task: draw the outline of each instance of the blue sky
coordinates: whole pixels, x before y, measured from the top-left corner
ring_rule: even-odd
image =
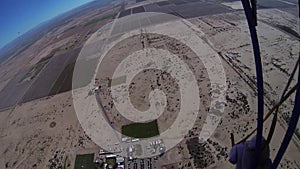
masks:
[[[41,23],[69,10],[89,2],[93,0],[0,0],[0,48],[14,39]]]

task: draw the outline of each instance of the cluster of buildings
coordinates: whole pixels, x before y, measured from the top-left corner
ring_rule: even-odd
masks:
[[[96,156],[95,154],[94,161],[95,167],[101,169],[124,169],[125,167],[125,158],[111,153],[106,151],[102,149],[100,149],[98,154]]]

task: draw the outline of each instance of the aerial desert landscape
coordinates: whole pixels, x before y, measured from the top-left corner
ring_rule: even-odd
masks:
[[[0,168],[42,168],[57,169],[89,168],[86,161],[80,163],[78,158],[87,158],[94,168],[116,168],[116,163],[123,168],[147,169],[236,168],[228,160],[231,147],[230,133],[234,133],[236,143],[256,128],[257,110],[257,100],[256,77],[252,46],[245,14],[240,1],[152,0],[115,0],[102,4],[92,2],[59,22],[56,26],[28,47],[0,63]],[[257,30],[263,67],[264,83],[264,108],[265,114],[277,103],[299,57],[300,46],[299,19],[293,12],[295,6],[264,6],[264,0],[257,10],[258,20]],[[274,159],[287,129],[294,103],[295,93],[280,108],[275,132],[270,144],[270,158]],[[300,168],[300,131],[298,127],[278,168]],[[272,115],[264,124],[263,135],[267,137],[272,119]],[[291,86],[297,84],[297,76],[294,76]],[[99,165],[106,160],[104,167]],[[112,165],[110,159],[115,159]]]

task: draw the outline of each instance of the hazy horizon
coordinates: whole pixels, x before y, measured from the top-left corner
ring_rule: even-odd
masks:
[[[41,1],[37,0],[27,0],[23,1],[13,0],[2,0],[0,3],[1,4],[0,17],[1,26],[0,37],[1,37],[0,42],[0,50],[6,45],[25,33],[34,28],[40,24],[57,16],[89,2],[93,1],[95,0],[67,0],[63,1],[53,0],[45,0]]]

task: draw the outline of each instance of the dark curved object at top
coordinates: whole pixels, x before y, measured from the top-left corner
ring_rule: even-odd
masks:
[[[243,5],[249,28],[252,42],[253,49],[255,62],[256,72],[256,78],[257,82],[256,82],[258,97],[258,112],[257,125],[256,146],[255,151],[256,153],[255,168],[257,168],[260,155],[262,135],[263,127],[264,106],[264,95],[263,78],[262,67],[258,39],[255,26],[256,26],[256,2],[255,0],[251,0],[251,7],[249,0],[241,0]]]
[[[300,79],[300,73],[298,73],[298,83],[297,90],[295,98],[294,106],[290,121],[288,127],[288,128],[282,143],[276,156],[271,167],[271,169],[276,169],[278,166],[291,140],[295,130],[296,129],[300,114],[300,87],[299,83]],[[297,72],[300,72],[300,63],[298,58],[298,69],[299,71]]]
[[[256,9],[256,0],[241,0],[243,5],[249,28],[251,37],[254,54],[256,70],[257,83],[258,101],[258,110],[256,144],[256,159],[255,169],[258,165],[257,160],[259,162],[261,146],[262,148],[261,142],[263,126],[263,111],[264,103],[263,96],[264,92],[263,85],[263,80],[262,67],[259,46],[258,39],[255,26],[257,26]],[[298,73],[297,91],[295,98],[295,103],[290,121],[288,127],[287,131],[277,154],[271,166],[271,169],[276,169],[278,166],[291,140],[295,130],[296,129],[300,114],[300,84],[299,86],[300,78],[300,73]],[[299,67],[299,72],[300,72],[300,64],[299,57],[297,63]],[[300,0],[299,1],[299,18],[300,16]],[[284,92],[285,93],[287,89],[285,89]]]

